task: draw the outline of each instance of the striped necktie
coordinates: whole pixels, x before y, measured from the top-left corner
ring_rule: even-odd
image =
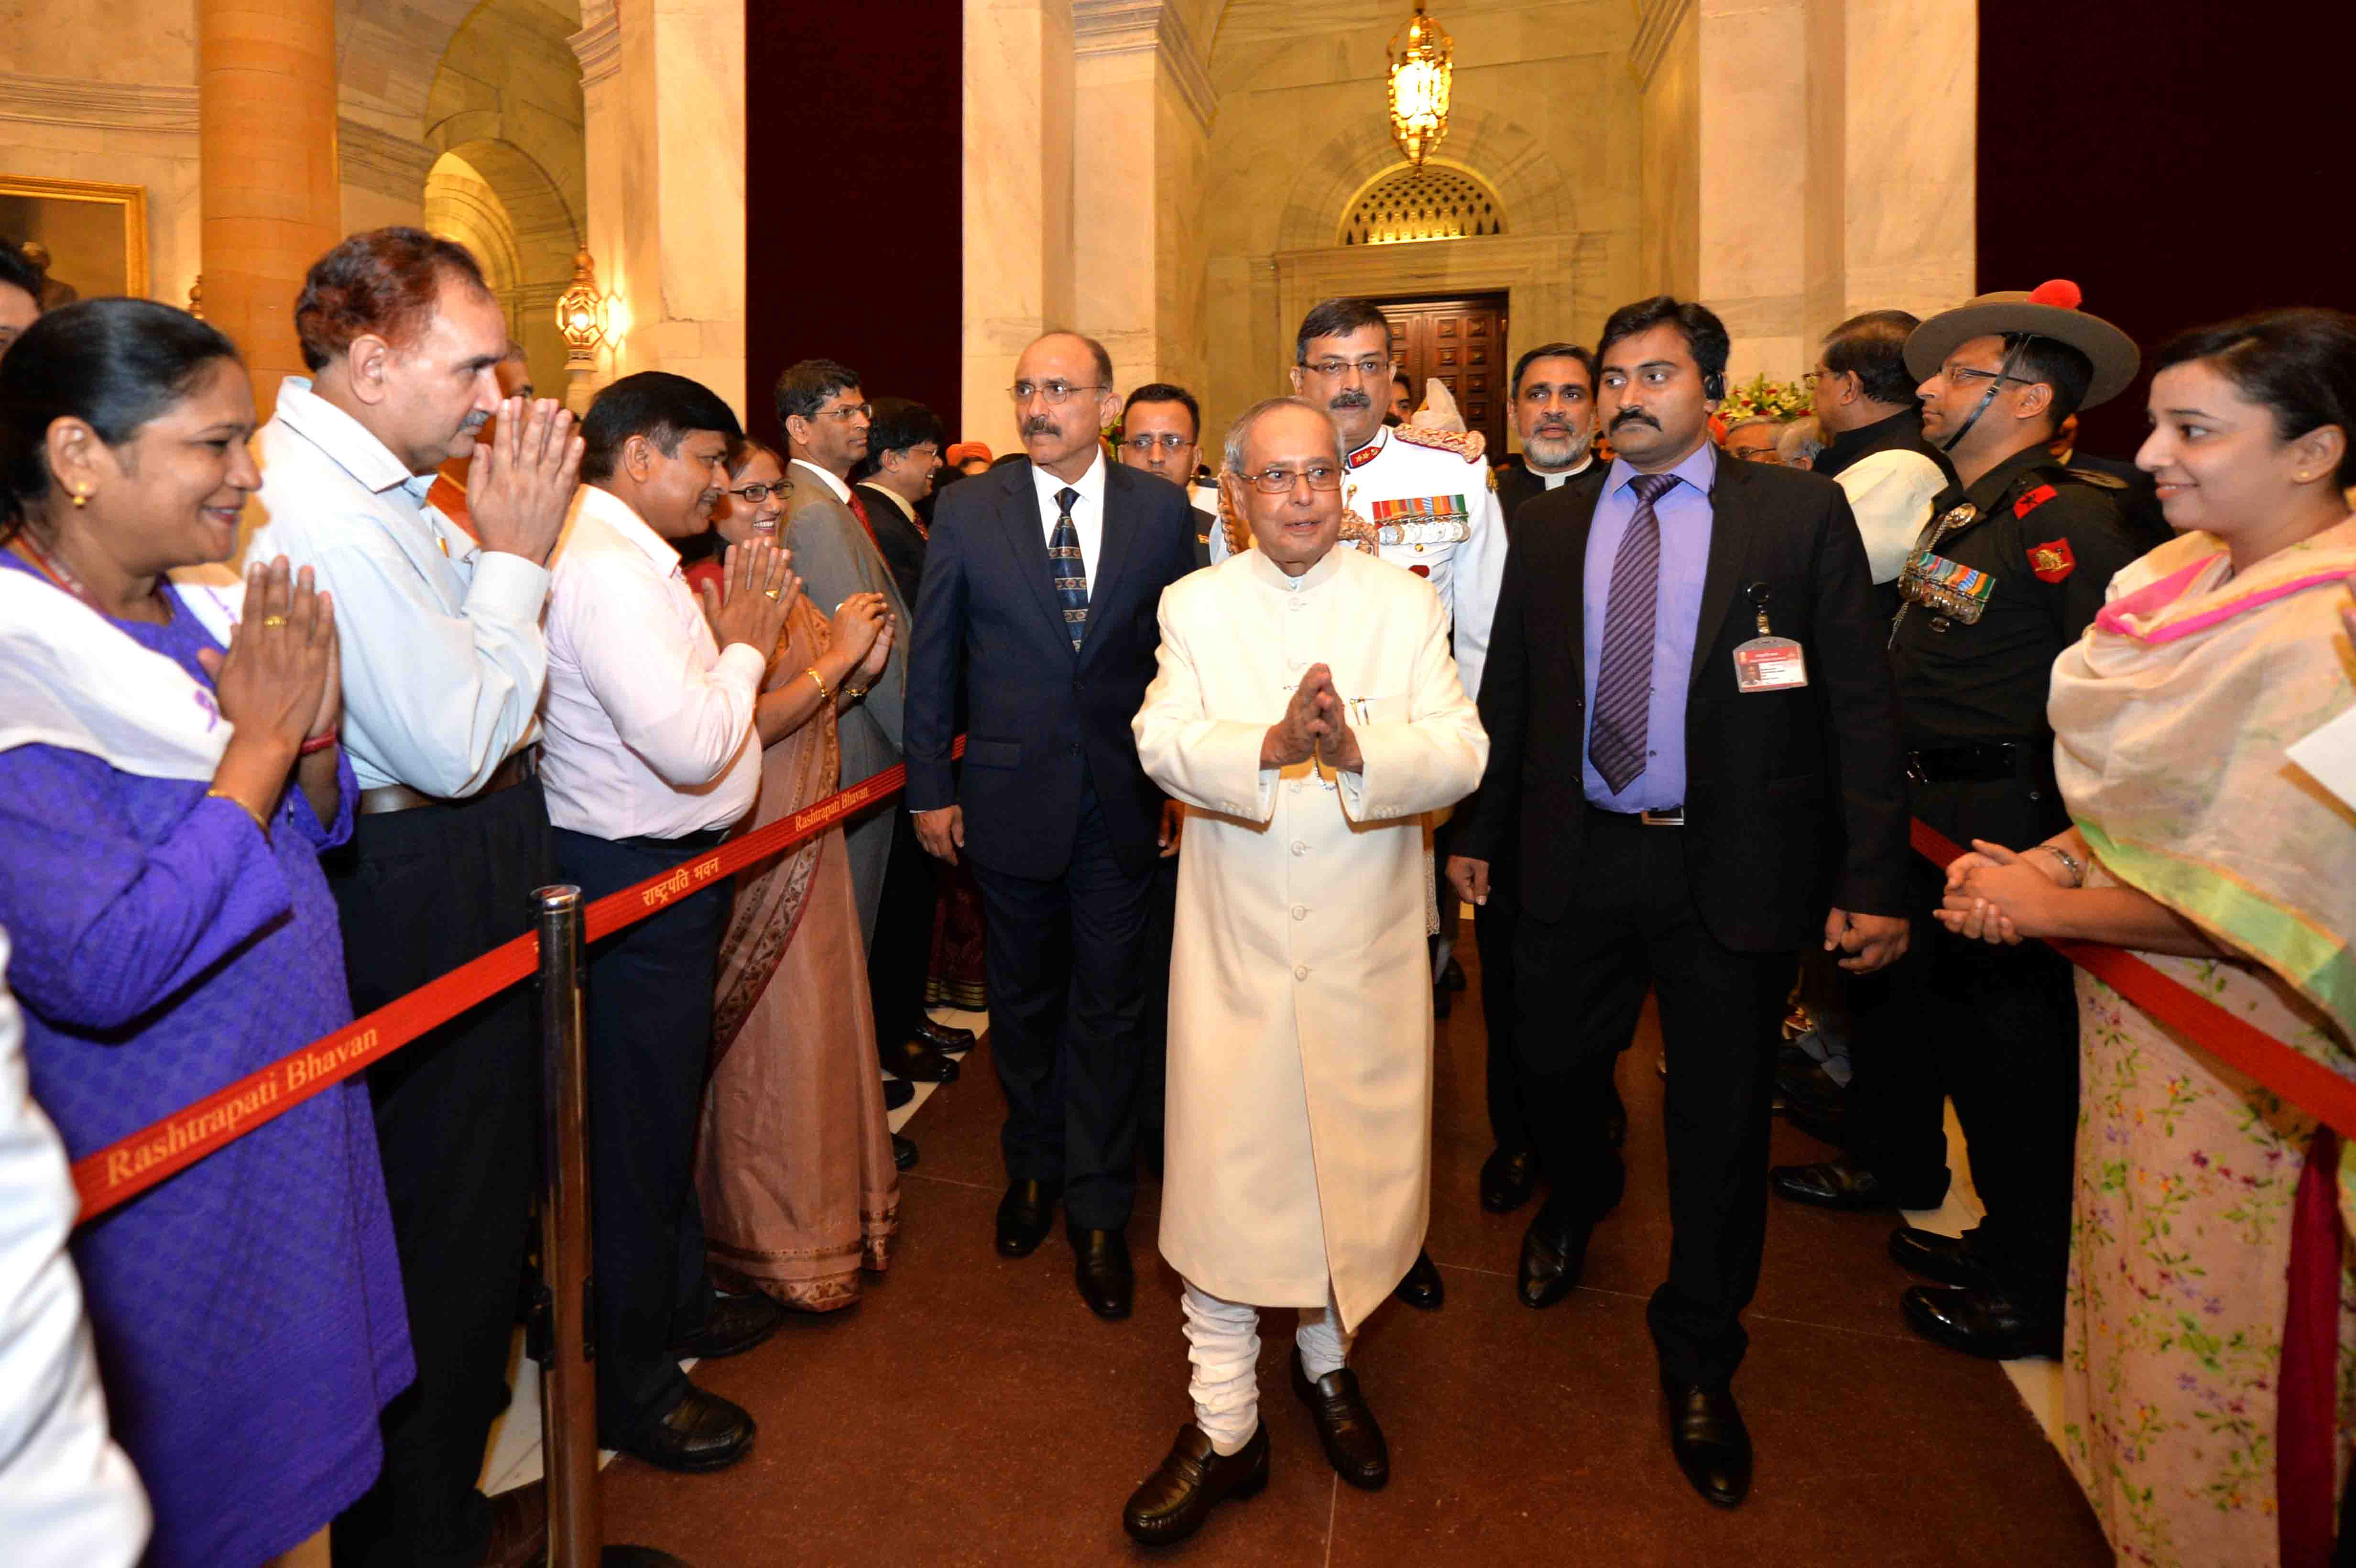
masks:
[[[1679,481],[1670,475],[1636,475],[1630,483],[1638,501],[1617,550],[1610,581],[1588,755],[1612,793],[1617,795],[1645,771],[1659,576],[1660,538],[1655,503]]]
[[[1076,490],[1067,486],[1057,491],[1055,497],[1060,509],[1049,545],[1051,580],[1060,601],[1074,650],[1078,652],[1084,638],[1088,611],[1088,588],[1085,562],[1071,509],[1080,496]]]

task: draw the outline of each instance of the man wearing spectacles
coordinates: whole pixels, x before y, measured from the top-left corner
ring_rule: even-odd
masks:
[[[1009,1106],[1001,1144],[1009,1181],[995,1223],[1000,1255],[1026,1257],[1044,1241],[1058,1198],[1064,1204],[1079,1295],[1100,1317],[1127,1317],[1134,1291],[1125,1231],[1134,1201],[1147,969],[1168,959],[1152,948],[1150,915],[1159,859],[1170,843],[1162,794],[1143,773],[1129,726],[1153,673],[1160,638],[1154,613],[1165,587],[1194,571],[1190,506],[1176,488],[1104,458],[1099,434],[1119,411],[1109,355],[1093,339],[1060,331],[1037,339],[1022,353],[1011,391],[1025,458],[951,486],[937,505],[909,655],[906,805],[926,850],[952,864],[969,859],[983,906],[992,1055]],[[961,698],[970,715],[961,774],[949,757]]]
[[[868,505],[847,483],[853,467],[868,456],[873,414],[855,371],[830,359],[812,358],[792,365],[778,378],[775,411],[787,434],[792,490],[784,537],[810,602],[828,616],[855,592],[882,592],[896,625],[911,624],[910,610],[884,551]],[[840,778],[845,786],[885,771],[902,761],[905,652],[896,644],[883,672],[862,699],[839,716]],[[884,1068],[905,1080],[945,1083],[955,1081],[959,1068],[939,1047],[970,1044],[963,1030],[943,1030],[898,992],[874,995],[878,1055]],[[879,915],[895,853],[914,854],[901,812],[886,805],[850,821],[845,844],[864,940],[871,954],[877,948]]]
[[[1387,1449],[1346,1359],[1351,1336],[1417,1257],[1429,1217],[1432,1018],[1425,1003],[1423,817],[1476,784],[1489,745],[1450,657],[1448,615],[1439,600],[1357,546],[1340,544],[1344,468],[1332,423],[1315,404],[1287,397],[1255,406],[1227,433],[1223,482],[1231,512],[1248,520],[1258,547],[1171,588],[1161,602],[1161,667],[1131,726],[1148,773],[1192,809],[1171,991],[1168,1146],[1159,1242],[1183,1280],[1194,1414],[1160,1468],[1131,1497],[1123,1522],[1136,1539],[1164,1543],[1192,1533],[1215,1504],[1265,1482],[1270,1457],[1258,1396],[1258,1310],[1269,1305],[1301,1309],[1290,1381],[1318,1427],[1328,1463],[1352,1486],[1372,1490],[1387,1481]]]
[[[1229,554],[1225,530],[1215,512],[1196,505],[1192,484],[1200,455],[1200,416],[1198,400],[1185,389],[1168,383],[1149,383],[1131,391],[1123,408],[1118,455],[1123,464],[1157,475],[1188,492],[1195,528],[1195,554],[1198,565],[1210,566]]]

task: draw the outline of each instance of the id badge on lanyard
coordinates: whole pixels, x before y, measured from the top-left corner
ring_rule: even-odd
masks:
[[[1739,691],[1747,694],[1804,688],[1808,684],[1804,648],[1798,641],[1772,635],[1767,613],[1769,595],[1765,583],[1753,583],[1748,588],[1759,635],[1740,645],[1733,653]]]

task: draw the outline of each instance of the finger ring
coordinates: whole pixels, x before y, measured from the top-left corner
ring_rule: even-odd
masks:
[[[288,617],[273,613],[263,617],[261,624],[266,629],[285,626],[288,623]]]
[[[767,589],[763,591],[766,596],[774,601],[780,597],[780,591],[776,589]]]

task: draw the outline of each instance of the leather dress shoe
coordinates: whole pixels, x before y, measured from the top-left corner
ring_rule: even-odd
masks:
[[[494,1495],[488,1500],[491,1521],[489,1538],[481,1556],[477,1560],[477,1568],[535,1568],[545,1561],[547,1543],[547,1498],[544,1479]]]
[[[1060,1181],[1018,1180],[1011,1181],[996,1213],[996,1249],[1001,1257],[1025,1258],[1036,1249],[1049,1231],[1055,1203],[1062,1192]]]
[[[1901,1307],[1910,1327],[1934,1342],[1985,1360],[2008,1360],[2029,1357],[2061,1358],[2062,1347],[2062,1321],[2030,1310],[2015,1295],[1997,1286],[1914,1285],[1901,1293]]]
[[[1994,1283],[1987,1267],[1972,1249],[1968,1237],[1950,1237],[1912,1226],[1901,1226],[1891,1232],[1888,1250],[1892,1260],[1912,1273],[1950,1286],[1981,1286]]]
[[[1549,1306],[1568,1296],[1579,1284],[1593,1221],[1550,1200],[1533,1219],[1524,1237],[1517,1275],[1517,1296],[1525,1305],[1537,1309]]]
[[[1719,1507],[1730,1509],[1742,1502],[1751,1480],[1752,1451],[1749,1435],[1730,1390],[1678,1385],[1665,1386],[1665,1407],[1672,1452],[1688,1481],[1705,1499]]]
[[[1218,1456],[1202,1429],[1191,1422],[1183,1426],[1167,1457],[1130,1497],[1123,1514],[1124,1527],[1132,1538],[1148,1544],[1167,1544],[1185,1539],[1198,1530],[1212,1509],[1222,1500],[1252,1497],[1265,1488],[1269,1477],[1269,1444],[1264,1422],[1257,1427],[1246,1445],[1232,1456]]]
[[[754,1292],[743,1294],[713,1294],[702,1328],[673,1344],[669,1353],[680,1359],[714,1360],[734,1356],[752,1349],[770,1337],[786,1319],[788,1309],[764,1294]]]
[[[1536,1152],[1530,1148],[1509,1149],[1500,1146],[1485,1159],[1480,1174],[1480,1203],[1485,1212],[1508,1213],[1525,1204],[1532,1194],[1538,1171]]]
[[[1102,1230],[1067,1227],[1067,1236],[1075,1254],[1075,1279],[1081,1297],[1094,1314],[1107,1320],[1121,1320],[1130,1316],[1133,1296],[1133,1272],[1124,1229]]]
[[[917,1033],[920,1040],[944,1053],[957,1053],[968,1051],[978,1041],[974,1031],[961,1027],[941,1024],[926,1017],[920,1021]]]
[[[884,1104],[887,1112],[895,1111],[908,1104],[915,1097],[915,1086],[905,1079],[890,1078],[884,1081]]]
[[[691,1473],[714,1471],[734,1464],[749,1451],[756,1429],[750,1413],[729,1400],[691,1385],[683,1398],[669,1412],[639,1433],[620,1438],[600,1437],[601,1445],[609,1446],[665,1469]]]
[[[1355,1373],[1344,1366],[1312,1381],[1308,1377],[1297,1347],[1291,1357],[1291,1382],[1296,1396],[1309,1408],[1317,1425],[1325,1456],[1341,1478],[1360,1489],[1381,1489],[1389,1477],[1386,1441],[1360,1391]]]
[[[892,1137],[894,1168],[901,1171],[908,1170],[916,1165],[920,1157],[918,1147],[913,1139],[895,1134]]]
[[[1944,1195],[1899,1189],[1883,1183],[1876,1172],[1843,1158],[1810,1164],[1775,1167],[1770,1172],[1772,1189],[1779,1197],[1816,1207],[1851,1212],[1896,1208],[1936,1208]]]
[[[1395,1288],[1394,1296],[1406,1305],[1422,1310],[1437,1310],[1445,1304],[1445,1287],[1440,1275],[1426,1252],[1419,1250],[1417,1259]]]
[[[959,1073],[959,1064],[930,1045],[919,1040],[910,1040],[894,1046],[879,1044],[879,1058],[884,1068],[899,1078],[915,1082],[927,1082],[946,1084],[956,1081]]]

